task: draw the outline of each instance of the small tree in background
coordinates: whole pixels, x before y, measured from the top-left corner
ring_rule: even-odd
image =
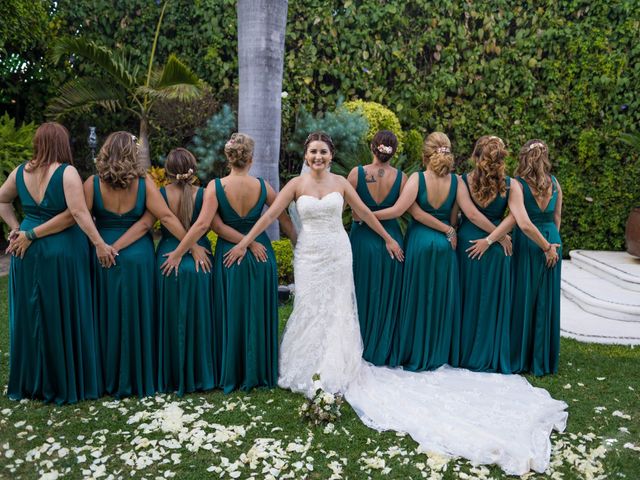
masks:
[[[205,184],[212,179],[223,176],[226,172],[227,161],[224,152],[224,146],[234,131],[236,131],[236,116],[229,105],[223,105],[222,109],[208,120],[204,126],[196,130],[196,134],[193,138],[188,148],[194,153],[198,160],[198,176]]]

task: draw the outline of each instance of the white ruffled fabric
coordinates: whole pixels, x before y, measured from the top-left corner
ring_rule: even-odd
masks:
[[[361,359],[362,347],[354,291],[350,242],[341,222],[343,198],[337,191],[319,199],[309,196],[301,196],[296,203],[302,226],[295,252],[294,269],[296,290],[293,311],[288,321],[280,349],[280,386],[310,396],[314,393],[313,375],[318,374],[324,391],[343,394],[364,423],[374,429],[406,432],[426,451],[467,458],[476,464],[498,464],[507,474],[522,475],[531,470],[543,473],[548,467],[551,449],[549,435],[553,429],[563,432],[567,420],[566,403],[552,399],[546,390],[532,386],[521,376],[474,372],[445,366],[433,372],[414,372],[374,366]]]

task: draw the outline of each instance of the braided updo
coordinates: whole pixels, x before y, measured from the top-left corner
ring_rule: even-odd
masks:
[[[243,169],[252,161],[255,143],[252,137],[243,133],[233,133],[227,143],[225,144],[224,151],[230,166],[239,169]]]
[[[423,162],[424,166],[430,168],[436,175],[441,176],[449,174],[453,168],[454,158],[451,152],[451,143],[447,135],[441,132],[433,132],[426,137],[423,146]]]

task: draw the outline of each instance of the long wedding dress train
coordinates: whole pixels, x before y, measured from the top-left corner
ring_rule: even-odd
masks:
[[[445,366],[435,371],[418,373],[384,367],[376,367],[363,360],[353,280],[351,246],[342,224],[343,197],[337,192],[333,192],[320,199],[305,195],[298,198],[297,209],[302,226],[295,251],[294,268],[296,290],[293,311],[288,321],[280,349],[279,386],[310,396],[314,393],[313,375],[319,374],[321,387],[326,391],[342,393],[364,423],[375,430],[393,430],[407,432],[423,449],[466,458],[477,464],[497,464],[508,474],[522,475],[532,469],[541,473],[548,467],[551,447],[549,437],[552,430],[564,431],[567,418],[566,403],[552,399],[546,390],[532,386],[521,376],[474,372]]]

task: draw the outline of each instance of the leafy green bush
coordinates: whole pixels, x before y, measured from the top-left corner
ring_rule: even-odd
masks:
[[[293,272],[293,248],[290,241],[287,239],[280,239],[282,240],[273,241],[272,244],[278,266],[278,270],[279,284],[286,285],[293,283],[294,279]]]
[[[376,102],[359,100],[356,100],[344,103],[344,108],[350,111],[361,111],[368,123],[369,129],[364,139],[367,145],[370,143],[376,133],[380,130],[388,130],[392,132],[397,136],[398,140],[397,154],[403,153],[403,146],[404,136],[400,122],[395,113],[386,107]]]
[[[6,112],[0,119],[0,184],[4,182],[9,174],[20,164],[31,159],[33,148],[32,143],[34,134],[37,127],[32,123],[22,125],[16,128],[14,119],[10,118]]]
[[[211,117],[204,126],[196,130],[196,134],[193,138],[189,147],[196,156],[199,164],[197,174],[202,181],[206,182],[214,178],[223,176],[225,174],[227,161],[224,152],[224,146],[232,134],[236,129],[236,116],[229,105],[223,105],[222,109]]]
[[[408,175],[416,171],[421,170],[423,166],[422,159],[423,136],[417,129],[412,129],[405,133],[404,148],[404,154],[400,156],[400,158],[396,165],[404,171]]]

